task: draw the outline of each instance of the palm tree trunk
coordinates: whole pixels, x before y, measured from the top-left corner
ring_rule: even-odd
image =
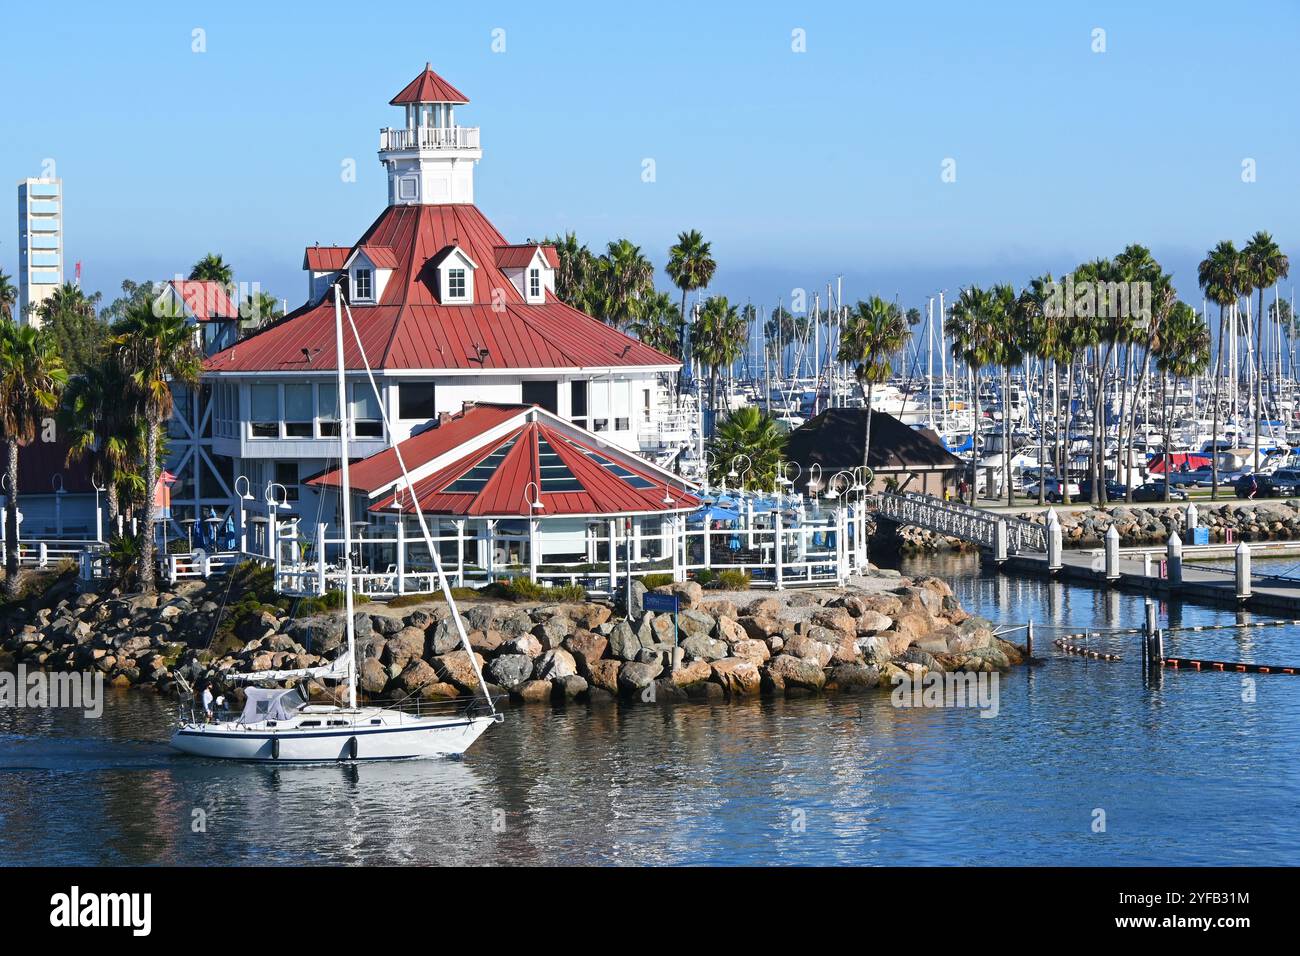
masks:
[[[689,367],[686,363],[686,319],[687,289],[683,286],[681,300],[681,326],[678,332],[678,347],[683,366],[678,375],[677,388],[678,394],[683,394],[685,387],[686,373]]]
[[[1168,373],[1163,373],[1162,380],[1163,435],[1164,452],[1168,463],[1167,455],[1170,442],[1171,418],[1168,400]],[[1166,477],[1163,497],[1167,503],[1170,499],[1170,485],[1168,479],[1168,465],[1166,464]],[[1178,379],[1176,375],[1174,379],[1175,394],[1176,396]]]
[[[1220,419],[1220,404],[1222,381],[1224,336],[1224,322],[1225,314],[1223,305],[1220,305],[1220,325],[1218,337],[1218,351],[1216,363],[1212,433],[1211,439],[1212,447],[1211,455],[1212,459],[1212,484],[1211,499],[1215,501],[1218,497],[1219,485],[1219,458],[1217,445]],[[1168,457],[1166,458],[1166,481],[1169,473]]]
[[[146,427],[146,440],[144,522],[140,532],[140,558],[139,581],[142,592],[151,592],[155,590],[155,560],[154,527],[157,517],[156,489],[159,480],[157,456],[159,424],[150,417]]]
[[[5,531],[6,556],[5,565],[5,593],[11,599],[18,598],[20,581],[17,506],[19,444],[14,438],[5,440],[6,462],[5,472],[6,476]]]
[[[1128,433],[1130,446],[1136,430],[1137,406],[1137,398],[1141,395],[1147,381],[1150,364],[1152,340],[1150,338],[1143,354],[1143,360],[1138,381],[1133,391],[1133,398]],[[1121,440],[1120,448],[1122,453],[1128,455],[1125,464],[1126,503],[1133,503],[1133,484],[1131,472],[1131,454]],[[1167,389],[1162,394],[1162,399],[1167,399]]]
[[[972,414],[973,422],[972,445],[972,463],[970,497],[969,503],[972,507],[976,506],[980,444],[979,438],[980,414],[980,407],[978,377],[977,372],[972,366],[971,370],[972,390]]]
[[[107,514],[110,537],[120,511],[120,504],[118,488],[116,481],[111,480],[106,482]]]

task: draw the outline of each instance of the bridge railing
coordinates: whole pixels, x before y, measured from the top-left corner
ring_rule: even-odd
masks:
[[[995,547],[998,522],[1004,522],[1007,528],[1007,548],[1011,551],[1046,551],[1046,533],[1043,526],[1012,516],[993,513],[957,502],[945,501],[929,495],[880,493],[874,496],[874,509],[885,517],[900,524],[909,524],[974,543],[989,550]]]

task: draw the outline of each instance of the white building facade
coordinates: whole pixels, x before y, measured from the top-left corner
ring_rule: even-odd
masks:
[[[478,129],[456,125],[466,98],[427,68],[390,102],[403,110],[404,127],[381,130],[379,158],[388,175],[388,206],[352,247],[309,247],[304,254],[308,301],[269,327],[208,356],[199,389],[178,397],[170,430],[172,519],[212,523],[240,508],[257,522],[273,501],[279,523],[297,518],[309,526],[336,521],[334,496],[321,498],[307,480],[337,466],[338,410],[334,314],[336,288],[350,313],[359,347],[346,317],[344,355],[350,415],[355,422],[350,454],[358,459],[376,454],[476,402],[535,404],[628,451],[656,457],[678,437],[665,431],[672,394],[670,379],[681,363],[562,303],[555,296],[556,251],[543,243],[508,243],[473,203],[473,169],[481,155]],[[380,391],[376,399],[365,370],[368,362]],[[249,527],[249,547],[257,547],[258,528]]]
[[[18,300],[15,314],[19,321],[40,325],[35,310],[62,284],[64,275],[63,216],[62,180],[57,178],[27,178],[18,183],[19,256],[18,271]]]

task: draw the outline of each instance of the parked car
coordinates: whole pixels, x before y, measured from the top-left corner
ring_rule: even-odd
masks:
[[[1242,475],[1234,484],[1234,491],[1237,497],[1245,499],[1254,498],[1266,498],[1277,497],[1280,493],[1278,487],[1274,482],[1273,476],[1260,473]]]
[[[1195,469],[1185,470],[1173,470],[1168,473],[1168,483],[1174,487],[1189,485],[1211,485],[1213,478],[1212,468],[1206,467],[1200,467]]]
[[[1114,480],[1105,480],[1104,485],[1107,501],[1113,501],[1125,498],[1128,490],[1126,485]],[[1078,484],[1078,495],[1083,500],[1091,500],[1092,484],[1091,479],[1083,479]]]
[[[1289,468],[1275,470],[1271,476],[1271,480],[1279,496],[1289,497],[1300,495],[1300,469]]]
[[[1135,501],[1148,502],[1165,501],[1166,483],[1164,479],[1158,479],[1134,488],[1133,497]],[[1168,496],[1170,501],[1184,501],[1189,499],[1186,491],[1170,486]]]
[[[1047,501],[1056,502],[1063,500],[1061,483],[1059,479],[1050,478],[1045,481],[1046,492],[1044,497]],[[1080,499],[1079,483],[1067,482],[1065,487],[1073,502]],[[1027,484],[1024,491],[1025,497],[1036,498],[1039,493],[1039,482],[1035,481]]]

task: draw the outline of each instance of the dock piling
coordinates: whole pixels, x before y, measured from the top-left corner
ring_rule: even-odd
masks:
[[[1244,540],[1239,543],[1234,555],[1235,561],[1236,596],[1240,600],[1245,600],[1251,596],[1251,552],[1248,544]]]
[[[1182,547],[1183,543],[1176,531],[1171,531],[1167,543],[1167,579],[1171,587],[1182,586],[1183,566]]]

